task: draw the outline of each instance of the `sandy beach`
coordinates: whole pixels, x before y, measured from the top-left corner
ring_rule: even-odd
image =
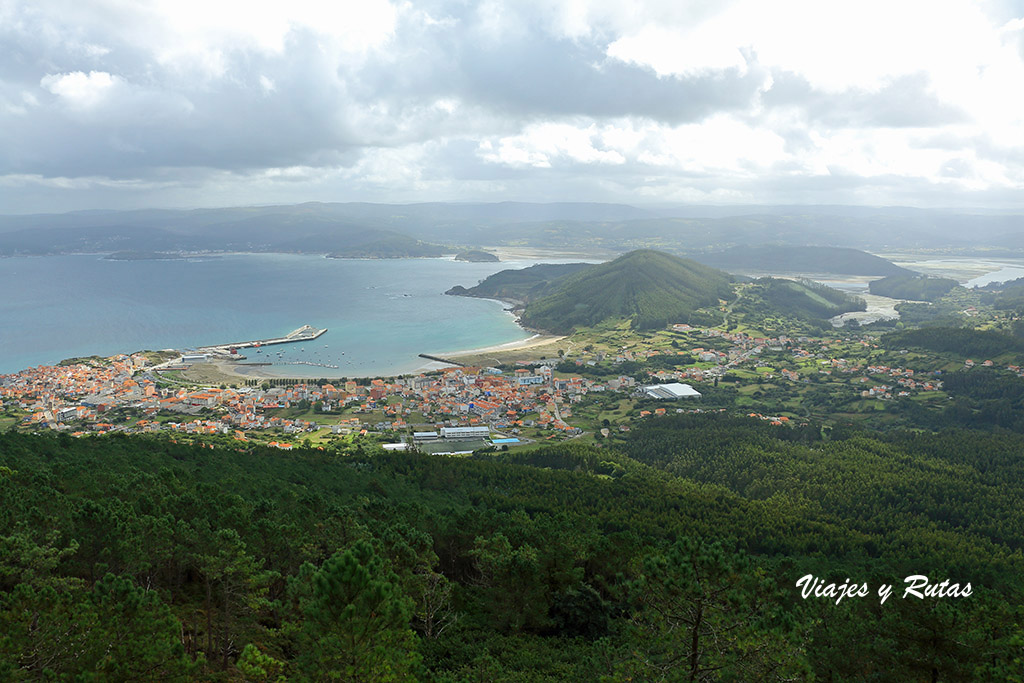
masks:
[[[557,342],[566,337],[562,336],[540,334],[536,334],[524,340],[468,350],[433,353],[431,355],[447,358],[457,358],[509,351],[516,351],[538,347]]]
[[[563,336],[541,334],[536,334],[529,338],[516,342],[462,351],[444,352],[429,354],[438,357],[451,359],[470,366],[491,366],[514,362],[520,360],[532,360],[549,357],[557,356],[561,342],[567,338]],[[447,366],[439,363],[432,363],[432,367],[426,367],[420,370],[437,369]]]

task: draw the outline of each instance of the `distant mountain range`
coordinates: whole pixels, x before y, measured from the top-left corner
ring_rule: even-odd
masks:
[[[318,253],[342,255],[376,253],[366,246],[380,241],[380,255],[425,253],[442,244],[447,253],[480,246],[513,245],[546,248],[575,247],[584,244],[605,250],[624,252],[639,248],[656,248],[699,260],[732,247],[766,243],[800,246],[837,246],[880,251],[890,249],[967,249],[984,247],[1006,253],[1024,250],[1024,218],[1021,214],[894,207],[710,207],[688,206],[641,208],[622,204],[501,202],[497,203],[427,203],[398,205],[359,203],[309,203],[300,205],[182,210],[90,211],[48,215],[0,216],[0,255],[130,251],[269,251]],[[396,248],[398,239],[411,240]]]

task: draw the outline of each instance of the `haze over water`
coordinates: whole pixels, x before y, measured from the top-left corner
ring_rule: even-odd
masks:
[[[539,261],[468,263],[447,259],[339,260],[309,255],[267,254],[235,254],[212,258],[158,261],[107,261],[94,254],[0,259],[0,322],[0,374],[42,364],[54,364],[65,358],[95,354],[105,356],[147,349],[183,348],[281,336],[305,324],[328,329],[317,341],[246,350],[248,361],[273,361],[272,371],[291,376],[330,377],[408,373],[427,363],[416,354],[474,348],[519,340],[530,336],[498,302],[442,294],[457,283],[468,287],[500,269],[525,267]],[[340,366],[336,369],[285,363],[298,360]]]

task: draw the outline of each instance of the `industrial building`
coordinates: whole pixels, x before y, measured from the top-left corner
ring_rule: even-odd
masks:
[[[699,398],[703,395],[688,384],[676,383],[670,383],[668,384],[651,385],[641,387],[639,391],[644,396],[657,399]]]
[[[473,426],[471,427],[442,427],[440,431],[442,438],[452,440],[488,439],[489,435],[489,427],[485,426]]]

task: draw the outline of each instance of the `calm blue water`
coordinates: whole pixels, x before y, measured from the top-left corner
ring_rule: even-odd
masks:
[[[452,285],[471,286],[500,269],[525,267],[539,261],[467,263],[444,259],[336,260],[315,256],[268,254],[239,254],[201,260],[147,261],[108,261],[94,255],[0,258],[0,373],[14,372],[32,366],[55,363],[65,358],[96,354],[104,356],[146,349],[185,348],[214,344],[281,336],[305,324],[329,329],[316,341],[245,350],[249,361],[273,361],[272,371],[294,376],[327,377],[397,374],[414,370],[426,362],[416,354],[467,349],[519,340],[528,336],[498,302],[442,295]],[[337,370],[288,364],[296,359],[340,366]]]

